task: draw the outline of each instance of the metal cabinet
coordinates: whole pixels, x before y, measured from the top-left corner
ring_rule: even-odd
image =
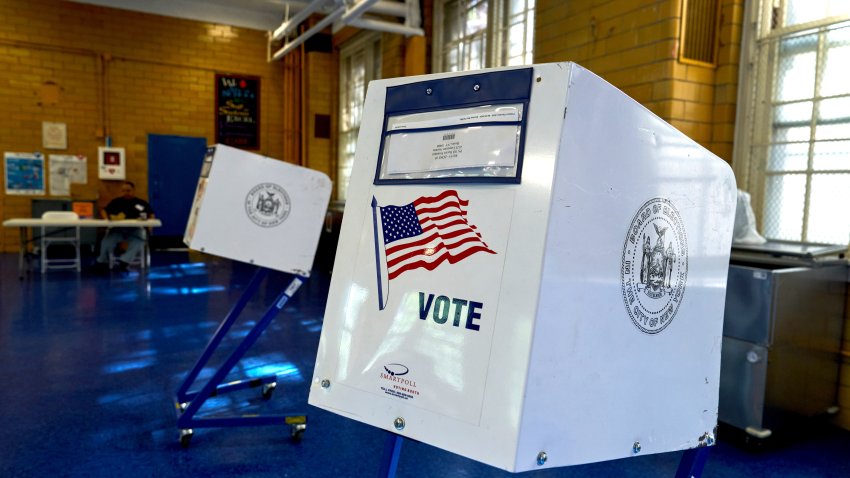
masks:
[[[719,419],[760,438],[767,437],[791,417],[819,415],[836,407],[839,355],[844,314],[847,273],[846,263],[841,260],[822,260],[811,254],[776,255],[768,250],[761,255],[751,253],[734,257],[729,270],[721,361]]]

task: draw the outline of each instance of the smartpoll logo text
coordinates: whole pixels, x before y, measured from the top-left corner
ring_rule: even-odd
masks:
[[[409,368],[403,364],[397,363],[390,363],[383,366],[383,372],[380,372],[380,377],[383,381],[388,382],[386,386],[380,386],[381,390],[386,394],[394,397],[406,400],[412,399],[420,395],[415,380],[409,377],[405,377],[409,372]]]

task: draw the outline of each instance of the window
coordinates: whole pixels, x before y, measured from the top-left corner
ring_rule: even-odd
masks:
[[[493,66],[501,66],[526,65],[532,63],[535,0],[508,0],[503,3],[503,20],[500,24],[501,29],[498,36],[500,40],[498,44],[497,57],[498,61]]]
[[[740,186],[753,193],[754,205],[760,215],[763,234],[770,239],[824,243],[846,244],[850,238],[850,81],[846,80],[850,72],[850,3],[845,0],[761,0],[761,8],[754,11],[757,17],[746,23],[753,46],[754,58],[741,60],[744,65],[749,61],[753,66],[753,74],[742,86],[743,121],[739,124],[741,143],[736,152],[735,166]]]
[[[348,42],[340,50],[340,86],[338,164],[337,171],[337,199],[346,200],[346,193],[352,168],[367,86],[370,81],[380,78],[381,66],[381,47],[379,34],[368,34],[356,38]]]
[[[532,63],[535,0],[443,0],[435,3],[435,71],[459,71],[480,69],[487,67],[528,64]]]

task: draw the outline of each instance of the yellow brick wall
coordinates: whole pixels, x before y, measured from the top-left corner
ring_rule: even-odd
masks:
[[[713,128],[711,141],[709,147],[714,153],[730,162],[732,161],[738,86],[739,69],[744,8],[744,0],[722,0],[721,5],[721,18],[717,64],[715,75],[715,101],[713,107],[713,116],[712,120]]]
[[[661,0],[645,2],[626,0],[581,0],[565,2],[558,0],[541,0],[537,3],[535,49],[535,62],[574,61],[596,73],[721,157],[731,162],[743,4],[743,0],[722,0],[720,38],[717,67],[682,64],[677,60],[680,36],[681,0]]]
[[[741,28],[743,21],[743,0],[721,0],[720,26],[716,66],[712,67],[675,62],[673,73],[673,95],[676,106],[668,120],[675,126],[731,164],[735,123],[735,110],[737,102],[738,67],[740,60]]]
[[[283,89],[284,68],[280,62],[266,63],[266,38],[264,32],[104,8],[56,0],[0,0],[0,99],[5,113],[0,116],[0,151],[83,154],[88,157],[88,184],[72,186],[71,197],[105,202],[117,193],[117,184],[97,180],[96,163],[97,147],[104,145],[105,135],[110,135],[114,146],[127,148],[128,179],[136,182],[139,196],[147,197],[147,138],[149,134],[195,136],[214,141],[214,77],[217,72],[258,76],[261,80],[260,153],[282,159],[286,141],[291,142],[294,124],[284,129],[284,108],[293,101]],[[41,124],[44,120],[68,124],[68,150],[42,151]],[[0,218],[30,216],[30,197],[8,196],[0,189]],[[17,230],[4,230],[0,240],[0,250],[9,252],[18,250]],[[41,101],[42,86],[51,83],[59,87],[58,103]]]
[[[333,53],[315,52],[306,53],[305,70],[306,78],[302,87],[305,93],[305,109],[306,115],[304,127],[306,134],[303,155],[303,164],[307,166],[324,172],[335,179],[335,166],[336,162],[334,156],[336,149],[333,143],[336,137],[335,132],[337,127],[336,114],[338,95],[338,59]],[[317,114],[331,116],[331,138],[315,138],[315,118]]]
[[[401,35],[385,33],[381,35],[382,63],[382,78],[391,78],[405,76],[405,57],[406,53],[405,42],[405,37]]]
[[[678,2],[671,0],[647,2],[635,2],[631,0],[579,0],[566,2],[559,0],[538,0],[535,19],[534,63],[573,61],[589,69],[619,88],[664,119],[670,120],[674,112],[685,108],[676,98],[674,70],[679,29],[679,13]]]

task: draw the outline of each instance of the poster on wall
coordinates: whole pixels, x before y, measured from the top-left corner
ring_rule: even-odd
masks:
[[[7,195],[45,195],[44,165],[44,157],[39,153],[23,153],[5,152],[4,157],[5,185],[5,191]]]
[[[87,181],[87,174],[86,170],[87,162],[87,157],[80,155],[49,155],[48,169],[50,178],[49,183],[50,194],[56,196],[70,196],[70,184],[85,184]]]
[[[70,196],[70,179],[59,169],[55,167],[51,156],[49,166],[49,192],[51,196]]]
[[[125,154],[124,148],[106,147],[98,147],[98,175],[99,179],[114,180],[122,180],[126,179],[125,174],[126,169]]]
[[[251,150],[259,149],[259,131],[260,79],[255,77],[216,74],[216,123],[215,127],[216,143]]]
[[[89,201],[72,201],[72,211],[76,213],[81,218],[94,218],[94,203]]]
[[[66,166],[68,169],[68,173],[72,184],[87,184],[87,157],[83,155],[77,155],[75,156],[68,156],[66,162]]]
[[[65,123],[47,122],[42,122],[42,135],[43,147],[46,149],[67,149],[67,126]]]

